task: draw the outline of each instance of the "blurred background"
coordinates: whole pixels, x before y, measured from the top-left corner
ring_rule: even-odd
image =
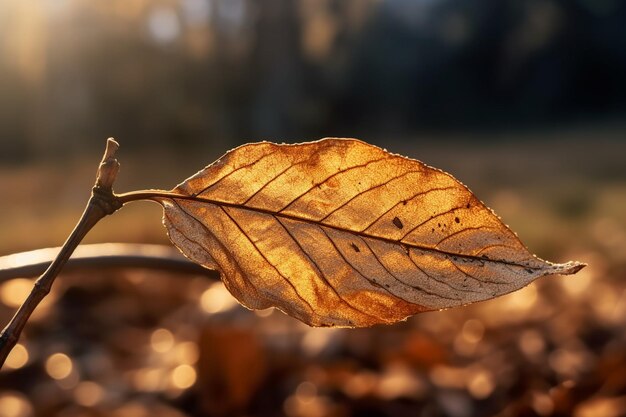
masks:
[[[356,137],[444,169],[465,183],[512,227],[535,254],[553,261],[581,260],[590,265],[574,277],[545,277],[520,292],[465,308],[424,314],[397,325],[363,330],[311,329],[275,311],[250,312],[238,306],[220,283],[203,276],[131,269],[77,271],[62,275],[0,374],[0,417],[59,416],[417,416],[626,416],[626,107],[626,3],[618,0],[100,0],[0,1],[0,255],[61,244],[77,220],[88,197],[106,137],[113,136],[121,143],[117,191],[147,188],[169,189],[234,146],[251,141],[301,142],[327,136]],[[85,241],[167,243],[158,206],[139,202],[102,221]],[[0,317],[4,326],[32,282],[18,276],[0,285]]]

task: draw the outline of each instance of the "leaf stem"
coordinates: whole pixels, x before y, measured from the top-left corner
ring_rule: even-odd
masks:
[[[119,170],[119,163],[114,157],[119,145],[113,139],[109,137],[103,158],[98,168],[96,183],[81,218],[62,247],[58,255],[46,270],[36,281],[31,292],[10,321],[0,334],[0,370],[8,355],[19,339],[21,333],[33,311],[46,295],[50,292],[53,282],[77,246],[98,221],[104,217],[118,210],[122,205],[112,191],[112,187]]]
[[[151,189],[153,190],[142,190],[124,193],[115,195],[116,199],[123,205],[130,202],[142,200],[151,200],[156,201],[162,198],[179,198],[186,199],[193,198],[188,195],[180,194],[167,191],[163,190]]]

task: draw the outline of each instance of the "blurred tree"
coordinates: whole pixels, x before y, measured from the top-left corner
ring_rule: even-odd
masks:
[[[224,147],[250,139],[300,139],[326,135],[410,137],[423,130],[524,128],[528,126],[622,118],[626,109],[626,43],[622,35],[626,17],[626,3],[613,1],[526,0],[522,1],[376,0],[270,0],[260,3],[249,0],[164,0],[145,2],[67,0],[53,4],[30,1],[0,3],[0,153],[3,157],[52,152],[58,143],[71,144],[74,149],[98,147],[102,137],[114,135],[125,138],[130,146],[186,144],[198,148],[220,141]]]

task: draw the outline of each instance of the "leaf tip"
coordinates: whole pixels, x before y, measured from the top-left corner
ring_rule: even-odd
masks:
[[[563,264],[555,265],[556,273],[563,275],[571,275],[575,274],[588,265],[588,264],[576,261],[571,261]]]

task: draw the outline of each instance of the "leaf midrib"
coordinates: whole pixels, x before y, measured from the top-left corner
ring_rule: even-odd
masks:
[[[382,241],[407,248],[411,248],[427,252],[435,253],[452,258],[456,257],[469,260],[473,262],[480,262],[500,264],[518,267],[538,271],[543,268],[500,259],[486,258],[482,256],[475,256],[447,251],[435,248],[412,243],[405,242],[349,229],[335,225],[321,222],[286,213],[282,212],[280,213],[259,207],[250,206],[202,197],[176,193],[167,191],[155,190],[128,193],[119,195],[118,196],[123,203],[144,199],[154,200],[158,202],[163,199],[175,199],[191,201],[246,210],[270,215],[276,217],[309,223],[330,228],[336,230],[366,238]]]

